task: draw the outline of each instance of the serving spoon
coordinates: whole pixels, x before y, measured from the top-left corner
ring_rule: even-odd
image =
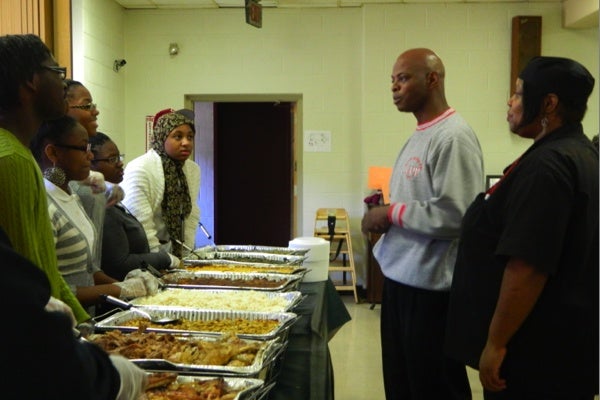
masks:
[[[179,323],[181,319],[167,317],[155,318],[150,314],[138,308],[134,305],[130,303],[109,295],[103,294],[102,293],[101,298],[107,302],[117,306],[125,310],[131,310],[141,315],[146,319],[150,320],[150,322],[161,325]]]

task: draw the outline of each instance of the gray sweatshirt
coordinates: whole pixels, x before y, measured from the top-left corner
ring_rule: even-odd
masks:
[[[392,225],[376,244],[373,251],[384,275],[389,279],[418,288],[444,291],[450,289],[456,254],[458,237],[463,215],[476,196],[484,187],[482,151],[475,133],[462,117],[451,108],[432,121],[419,125],[403,147],[395,163],[390,182],[390,201],[392,205]]]

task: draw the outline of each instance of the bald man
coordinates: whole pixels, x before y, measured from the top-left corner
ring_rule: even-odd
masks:
[[[381,338],[384,385],[387,400],[410,399],[472,399],[465,366],[444,357],[443,346],[446,316],[461,220],[467,208],[478,193],[483,190],[483,160],[480,145],[472,128],[447,102],[444,89],[445,69],[441,59],[430,49],[418,48],[408,50],[401,54],[394,64],[391,77],[393,102],[399,111],[413,114],[417,123],[415,131],[404,145],[396,160],[390,182],[390,204],[368,210],[362,221],[362,232],[374,232],[383,234],[373,251],[385,277],[382,297],[381,318]]]

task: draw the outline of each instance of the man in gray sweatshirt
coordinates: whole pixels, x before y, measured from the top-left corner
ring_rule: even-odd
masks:
[[[390,204],[370,209],[362,220],[362,232],[384,233],[372,250],[385,276],[382,298],[381,319],[381,338],[384,386],[387,399],[471,399],[471,394],[465,367],[444,357],[443,347],[446,316],[461,220],[466,210],[478,193],[483,190],[483,159],[478,139],[470,126],[446,101],[444,88],[445,70],[441,59],[430,49],[409,49],[399,56],[392,70],[392,91],[394,103],[399,111],[412,113],[417,121],[417,127],[403,147],[395,163],[390,182]]]

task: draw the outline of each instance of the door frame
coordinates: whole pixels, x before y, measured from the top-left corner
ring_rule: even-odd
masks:
[[[184,95],[184,107],[194,111],[196,102],[204,103],[235,102],[239,103],[248,102],[287,102],[292,103],[292,130],[291,134],[292,152],[292,159],[293,165],[291,178],[293,183],[292,190],[292,215],[290,215],[292,231],[292,238],[299,236],[299,233],[303,232],[303,203],[302,196],[298,195],[303,192],[303,169],[302,156],[303,152],[302,127],[302,109],[303,95],[298,93],[282,94],[269,93],[265,94],[188,94]],[[199,230],[197,237],[203,234]]]

